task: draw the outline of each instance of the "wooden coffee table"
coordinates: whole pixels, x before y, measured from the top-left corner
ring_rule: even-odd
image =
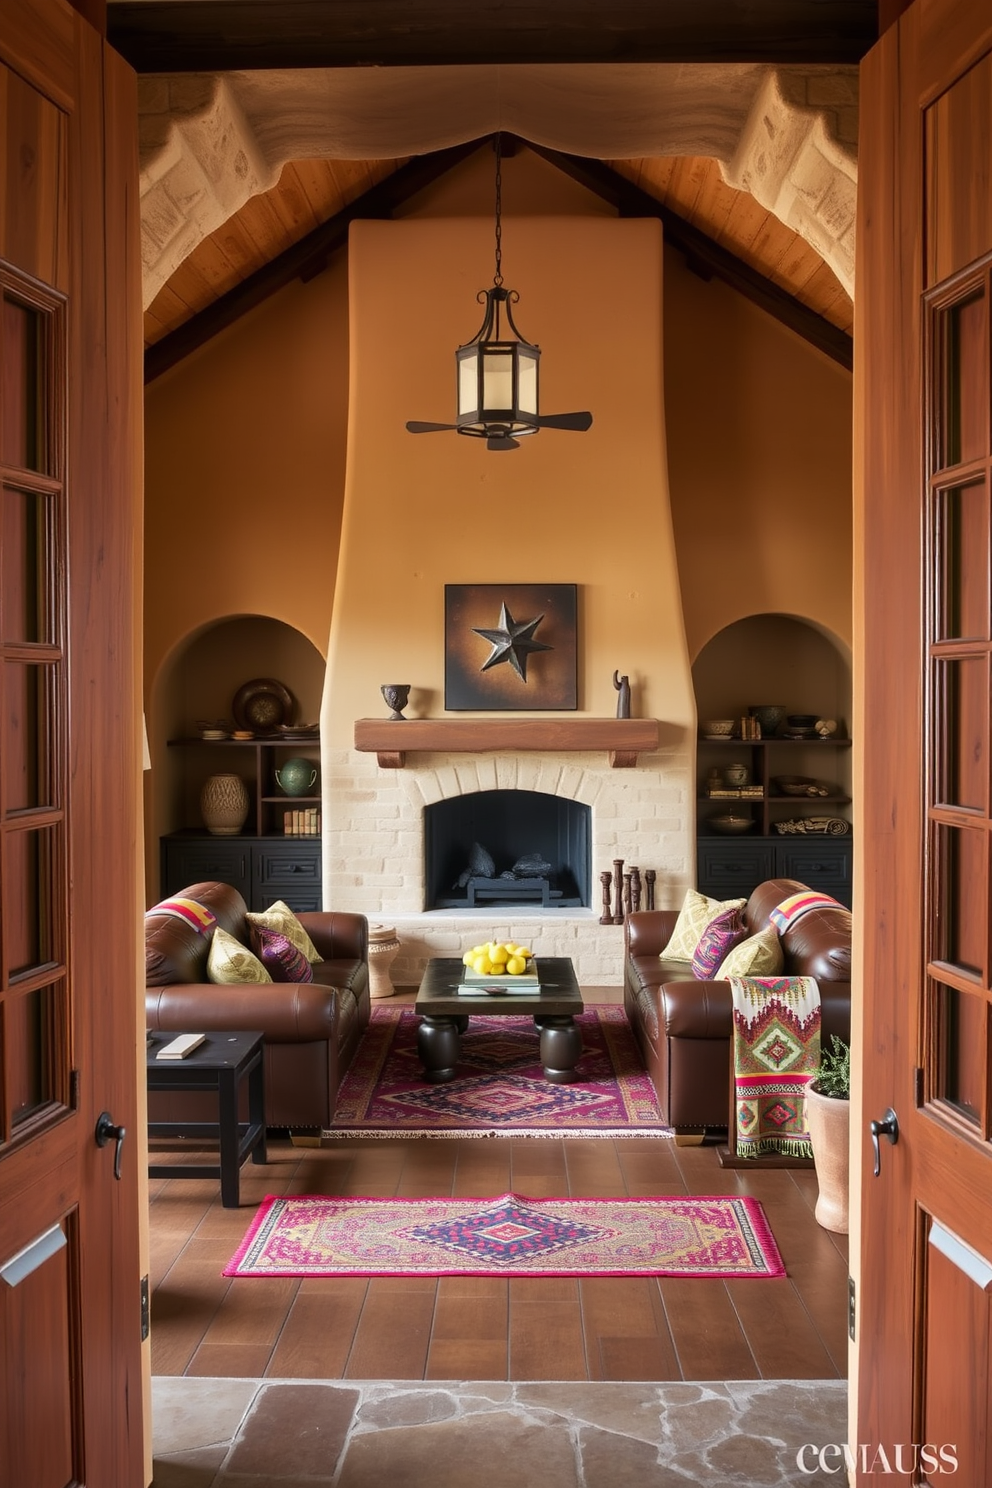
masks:
[[[472,1015],[532,1016],[539,1035],[540,1056],[546,1080],[553,1083],[570,1083],[576,1079],[575,1067],[582,1052],[581,1033],[574,1020],[584,1005],[571,961],[568,957],[541,957],[536,961],[541,981],[539,990],[523,993],[459,993],[463,964],[458,958],[435,958],[429,961],[416,998],[415,1009],[422,1019],[418,1032],[418,1052],[424,1068],[424,1078],[432,1083],[444,1083],[454,1079],[461,1037]]]

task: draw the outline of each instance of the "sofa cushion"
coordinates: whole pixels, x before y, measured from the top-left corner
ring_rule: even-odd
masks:
[[[668,943],[661,952],[661,959],[685,962],[691,962],[697,946],[708,925],[726,910],[743,907],[746,901],[741,898],[724,901],[711,899],[695,890],[689,889]]]
[[[772,976],[782,972],[784,965],[783,948],[777,932],[772,925],[736,945],[720,964],[717,974],[718,979],[723,980],[732,976]]]
[[[702,980],[712,979],[718,967],[732,948],[746,938],[747,932],[743,916],[743,908],[739,906],[722,911],[704,930],[692,958],[691,969],[693,977]]]
[[[321,957],[304,927],[290,908],[282,901],[276,901],[264,911],[248,913],[246,917],[249,925],[265,928],[283,935],[304,954],[308,962],[312,964],[319,962]]]
[[[251,951],[233,936],[219,927],[214,931],[207,962],[207,977],[212,982],[223,984],[260,983],[271,983],[273,979],[264,965]]]
[[[274,982],[293,983],[311,982],[314,978],[312,965],[302,951],[280,932],[252,923],[250,927],[251,949],[269,973]]]

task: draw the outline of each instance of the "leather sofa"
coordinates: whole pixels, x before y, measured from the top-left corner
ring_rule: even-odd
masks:
[[[679,1137],[719,1136],[728,1130],[731,1108],[733,1014],[729,982],[693,980],[687,963],[660,960],[679,914],[674,909],[631,913],[625,923],[624,1006],[656,1090],[663,1118]],[[850,1040],[851,919],[847,910],[824,907],[807,911],[783,934],[784,975],[808,975],[817,979],[821,1000],[821,1036],[826,1043],[832,1034]],[[767,927],[772,908],[807,887],[793,879],[777,878],[759,884],[746,903],[745,916],[749,935]]]
[[[153,908],[145,917],[146,967],[146,1016],[148,1029],[169,1033],[259,1030],[265,1035],[265,1093],[267,1126],[292,1130],[323,1129],[332,1125],[340,1081],[353,1057],[370,1016],[367,919],[352,913],[302,912],[297,915],[323,960],[313,966],[313,982],[222,985],[208,981],[206,963],[214,926],[205,933],[173,915],[156,915]],[[245,900],[235,887],[217,882],[202,882],[183,889],[178,897],[192,899],[212,912],[218,924],[246,946],[249,942]],[[149,1115],[152,1120],[209,1119],[209,1112],[193,1113],[190,1103],[199,1098],[189,1094],[180,1114],[176,1108],[177,1097],[149,1093]]]

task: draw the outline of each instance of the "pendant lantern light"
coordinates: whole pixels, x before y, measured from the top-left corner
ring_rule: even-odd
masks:
[[[492,289],[480,291],[476,299],[486,307],[483,322],[473,339],[456,349],[456,420],[454,424],[408,421],[405,428],[412,433],[448,431],[486,440],[488,450],[501,451],[519,448],[519,440],[544,428],[585,431],[593,424],[589,411],[541,416],[539,409],[539,379],[540,347],[524,339],[514,321],[512,308],[519,300],[518,292],[504,288],[501,266],[501,143],[499,134],[495,140],[496,172],[495,219],[495,271]]]

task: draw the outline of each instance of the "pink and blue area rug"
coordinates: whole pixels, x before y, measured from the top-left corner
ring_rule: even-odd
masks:
[[[533,1018],[524,1016],[473,1015],[462,1038],[456,1078],[445,1085],[425,1081],[415,1039],[420,1019],[411,1006],[373,1007],[370,1024],[339,1090],[334,1127],[322,1133],[324,1139],[358,1136],[404,1138],[417,1135],[452,1138],[477,1136],[596,1137],[671,1136],[661,1117],[653,1086],[644,1069],[635,1038],[621,1006],[591,1006],[576,1017],[584,1047],[577,1066],[578,1080],[559,1086],[544,1079]]]
[[[759,1202],[748,1197],[570,1198],[530,1198],[508,1193],[495,1198],[266,1197],[240,1248],[223,1275],[237,1277],[447,1276],[561,1277],[662,1276],[733,1279],[783,1276],[786,1271]]]

